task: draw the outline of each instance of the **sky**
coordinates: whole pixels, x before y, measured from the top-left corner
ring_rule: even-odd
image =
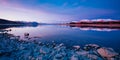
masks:
[[[0,0],[0,18],[5,19],[7,19],[15,21],[33,21],[47,23],[58,23],[74,21],[78,21],[84,19],[107,19],[120,20],[120,3],[119,5],[120,0]]]

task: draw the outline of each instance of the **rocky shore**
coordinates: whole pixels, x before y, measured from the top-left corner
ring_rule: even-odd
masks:
[[[98,45],[94,44],[89,44],[85,45],[82,49],[79,45],[73,46],[70,47],[72,48],[67,48],[63,43],[59,44],[57,44],[53,41],[50,43],[46,43],[46,44],[41,42],[35,41],[37,40],[29,41],[25,41],[20,39],[20,36],[15,36],[6,32],[11,31],[9,30],[1,30],[0,33],[0,60],[120,60],[120,55],[119,53],[114,51],[112,48],[102,47]],[[25,35],[27,39],[27,35],[28,36],[30,35],[26,33]]]

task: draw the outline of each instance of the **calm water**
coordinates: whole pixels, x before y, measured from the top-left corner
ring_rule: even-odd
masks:
[[[9,28],[7,29],[12,29],[11,33],[10,31],[9,33],[13,34],[19,36],[17,35],[21,36],[21,39],[23,39],[24,33],[29,33],[30,35],[30,37],[36,36],[41,38],[37,40],[43,42],[48,42],[55,41],[57,43],[63,43],[67,46],[79,45],[82,46],[86,44],[97,44],[101,46],[110,47],[120,52],[120,30],[112,29],[114,30],[109,29],[105,29],[99,28],[100,29],[96,28],[98,29],[89,28],[85,28],[71,27],[67,26],[53,25],[39,25],[41,26],[33,27],[17,27]]]

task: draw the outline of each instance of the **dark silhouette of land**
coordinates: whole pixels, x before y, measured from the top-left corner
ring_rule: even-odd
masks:
[[[4,19],[0,19],[0,24],[24,24],[22,22],[12,21],[11,21]]]
[[[0,19],[0,29],[3,29],[13,27],[19,27],[30,26],[34,27],[38,26],[39,23],[35,22],[26,22],[16,21],[12,21],[4,19]]]
[[[100,28],[108,28],[115,29],[113,28],[118,29],[120,29],[120,21],[118,20],[116,21],[86,21],[72,22],[64,24],[67,25],[71,27],[87,27]]]
[[[1,24],[6,25],[23,25],[21,24],[26,25],[35,25],[36,24],[37,25],[39,23],[35,22],[28,22],[16,21],[12,21],[4,19],[0,19],[0,24],[3,25]]]

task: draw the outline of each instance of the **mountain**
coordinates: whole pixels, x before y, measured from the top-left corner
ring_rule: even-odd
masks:
[[[17,21],[12,21],[4,19],[0,19],[0,29],[3,29],[13,27],[21,27],[30,26],[35,27],[39,25],[39,23],[35,22],[29,22]]]
[[[4,19],[0,19],[0,24],[3,25],[3,24],[6,25],[4,24],[9,25],[38,25],[40,23],[34,22],[28,22],[16,21],[12,21]]]
[[[24,24],[21,22],[15,21],[11,21],[4,19],[0,19],[0,24]]]
[[[99,21],[82,21],[74,22],[66,23],[66,25],[69,25],[71,27],[85,27],[98,28],[111,28],[120,29],[120,21],[119,20],[115,20],[105,21],[101,20]]]

